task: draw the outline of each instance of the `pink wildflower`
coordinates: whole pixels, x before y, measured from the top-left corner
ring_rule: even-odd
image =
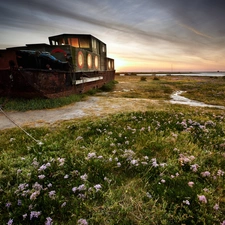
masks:
[[[82,184],[78,186],[77,190],[82,191],[86,190],[86,188],[85,184]]]
[[[204,171],[206,172],[202,172],[201,175],[204,177],[209,177],[210,176],[210,172],[208,171]]]
[[[193,172],[197,172],[199,165],[198,164],[194,164],[190,166],[190,168]]]
[[[94,187],[97,193],[101,188],[102,188],[100,184],[96,184]]]
[[[39,211],[31,211],[30,216],[30,220],[32,220],[32,218],[38,218],[41,214],[41,212]]]
[[[40,191],[39,190],[34,192],[30,195],[30,200],[34,200],[40,195]]]
[[[213,208],[214,210],[218,210],[219,209],[219,205],[217,204],[215,204]]]
[[[7,209],[8,208],[12,205],[11,202],[7,202],[6,205]]]
[[[96,153],[94,152],[90,152],[92,153],[88,153],[87,159],[96,158]]]
[[[27,216],[27,214],[24,214],[23,216],[23,220],[25,220]]]
[[[88,221],[87,223],[86,219],[79,219],[77,223],[79,225],[88,225]]]
[[[183,200],[183,203],[187,205],[190,205],[190,202],[187,200]]]
[[[153,168],[154,167],[158,167],[159,165],[157,162],[156,158],[152,158],[154,159],[151,159],[152,163]]]
[[[54,190],[49,192],[49,197],[52,199],[54,199],[56,194],[56,192]]]
[[[85,172],[85,174],[80,176],[80,178],[84,181],[86,181],[88,178],[88,176]]]
[[[46,220],[45,225],[52,225],[53,223],[51,218],[49,217],[47,217]]]
[[[40,179],[44,179],[45,177],[45,175],[39,175],[38,178]]]
[[[8,225],[12,225],[13,223],[13,219],[10,219],[7,224]]]
[[[65,201],[63,204],[62,202],[61,208],[65,207],[67,203]]]
[[[218,176],[223,176],[224,175],[224,171],[223,171],[219,169],[217,173]]]
[[[59,158],[61,157],[57,158],[58,162],[59,162],[59,166],[63,166],[65,162],[65,158]]]
[[[188,185],[189,187],[193,187],[194,183],[195,182],[190,181],[189,183],[188,181]]]
[[[207,200],[205,196],[203,195],[199,195],[198,197],[199,201],[206,204],[207,202]]]

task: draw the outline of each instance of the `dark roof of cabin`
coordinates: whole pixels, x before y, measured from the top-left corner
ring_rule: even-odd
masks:
[[[94,36],[90,34],[71,34],[63,33],[65,34],[54,35],[56,36],[51,36],[50,35],[49,40],[51,39],[52,40],[56,38],[57,40],[57,38],[70,37],[90,37],[94,38],[99,41],[103,43],[105,42],[103,42]]]
[[[94,37],[92,35],[88,34],[73,34],[63,33],[65,34],[61,34],[48,37],[51,38],[58,37],[67,36],[90,36]]]
[[[35,44],[27,44],[25,45],[29,47],[32,46],[49,46],[49,44],[43,43],[39,43]]]

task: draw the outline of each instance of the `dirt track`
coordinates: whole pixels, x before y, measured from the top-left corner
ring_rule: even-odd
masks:
[[[159,104],[157,101],[148,99],[122,98],[109,97],[107,96],[101,96],[89,97],[87,100],[79,102],[66,106],[60,108],[45,110],[39,110],[23,112],[7,112],[7,115],[17,124],[21,126],[37,127],[38,126],[51,125],[59,121],[74,119],[79,118],[104,116],[109,114],[121,112],[136,111],[144,111],[151,105]],[[12,122],[0,111],[0,130],[8,128],[16,127],[16,125]]]

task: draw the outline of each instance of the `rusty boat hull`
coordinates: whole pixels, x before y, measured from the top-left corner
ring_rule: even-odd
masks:
[[[46,70],[24,69],[16,69],[12,70],[0,70],[0,96],[11,97],[36,98],[36,97],[47,98],[55,98],[67,96],[74,94],[84,93],[92,89],[100,88],[105,84],[115,79],[115,71],[97,71],[85,73],[81,72],[77,73],[68,73],[68,71],[52,70]]]

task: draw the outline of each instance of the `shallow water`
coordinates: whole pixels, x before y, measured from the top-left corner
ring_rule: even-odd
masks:
[[[174,93],[170,96],[171,98],[170,103],[175,104],[182,104],[191,106],[204,107],[216,108],[225,109],[225,107],[223,106],[214,105],[206,104],[202,102],[197,101],[189,99],[183,96],[180,95],[185,92],[183,91],[178,91]]]
[[[167,75],[174,76],[191,76],[206,77],[204,76],[209,77],[225,77],[225,72],[209,72],[193,73],[159,73],[155,72],[152,74],[153,73],[139,74],[135,74],[138,76],[154,76],[152,75],[161,76],[169,76]]]

